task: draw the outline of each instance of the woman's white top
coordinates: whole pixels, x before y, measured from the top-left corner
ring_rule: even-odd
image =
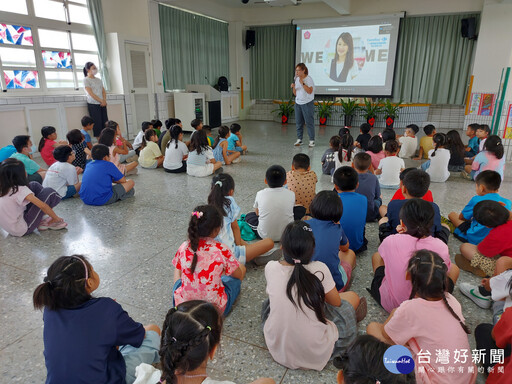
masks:
[[[306,104],[314,100],[314,84],[313,80],[310,76],[306,76],[304,80],[304,84],[309,87],[313,87],[313,91],[309,95],[304,89],[304,88],[300,82],[299,77],[296,77],[295,84],[296,96],[295,103],[301,105]]]
[[[348,72],[346,81],[349,81],[356,77],[359,73],[359,70],[356,62],[354,61],[353,65],[352,66],[349,70]],[[340,63],[336,63],[336,73],[338,78],[340,76],[344,66],[344,62]]]
[[[98,98],[103,99],[103,87],[102,80],[97,78],[91,78],[87,76],[83,79],[84,88],[87,87],[91,88],[92,91]],[[87,91],[85,91],[87,100],[87,103],[91,104],[95,104],[99,105],[101,103],[91,97]]]

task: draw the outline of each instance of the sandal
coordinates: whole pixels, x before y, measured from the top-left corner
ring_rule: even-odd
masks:
[[[471,261],[468,260],[460,254],[456,254],[454,260],[455,258],[455,263],[460,269],[474,274],[475,275],[483,278],[487,277],[487,275],[482,269],[475,267],[471,265]]]

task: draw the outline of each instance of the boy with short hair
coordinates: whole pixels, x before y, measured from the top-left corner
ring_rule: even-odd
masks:
[[[403,181],[406,175],[411,171],[416,169],[418,168],[411,167],[403,170],[400,174],[400,185],[399,187],[391,199],[391,201],[396,200],[404,200],[405,198],[403,194],[401,189],[403,185]],[[432,193],[429,189],[426,194],[422,197],[422,199],[429,202],[433,202],[433,197]],[[384,205],[383,204],[379,210],[380,211],[385,210],[382,214],[381,212],[381,217],[382,217],[386,216],[387,208],[388,207]]]
[[[338,193],[343,204],[343,214],[340,223],[349,241],[349,248],[357,254],[366,250],[368,242],[365,237],[365,227],[368,203],[366,196],[360,194],[355,192],[358,186],[358,173],[352,167],[342,166],[335,171],[333,177],[335,188]]]
[[[85,204],[99,206],[112,204],[119,200],[123,200],[134,196],[134,181],[126,178],[110,160],[109,148],[102,144],[96,144],[91,151],[93,161],[88,164],[85,171],[82,180],[82,184],[79,193],[82,200]]]
[[[373,173],[369,172],[369,169],[371,165],[371,158],[369,154],[362,152],[355,155],[353,160],[352,165],[358,174],[358,186],[354,192],[358,193],[367,197],[367,209],[366,222],[372,222],[379,218],[379,208],[382,204],[381,193],[379,182],[377,178]]]
[[[295,193],[295,206],[298,207],[304,208],[302,218],[309,210],[311,202],[316,194],[316,184],[318,180],[315,172],[311,170],[309,156],[305,154],[299,153],[294,156],[292,162],[292,170],[287,172],[286,177],[288,188],[291,191]],[[296,212],[299,208],[294,208]]]
[[[203,125],[203,129],[206,133],[207,138],[209,146],[213,148],[214,140],[215,139],[211,136],[212,134],[211,126],[209,125]],[[165,153],[165,150],[164,152],[161,153]]]
[[[51,165],[48,170],[42,185],[46,188],[52,188],[59,194],[62,199],[66,199],[74,197],[80,189],[81,184],[79,181],[78,176],[82,171],[82,168],[73,166],[72,163],[75,159],[75,154],[71,147],[62,145],[58,147],[52,152],[56,162]]]
[[[84,136],[85,142],[89,150],[92,149],[92,141],[89,132],[93,131],[94,121],[91,117],[86,115],[82,117],[81,122],[82,127],[81,132]]]
[[[502,203],[509,211],[512,207],[512,202],[498,194],[501,183],[501,177],[499,173],[490,170],[486,170],[478,174],[475,181],[476,196],[473,197],[464,208],[461,213],[451,212],[448,217],[455,227],[454,236],[464,242],[476,245],[482,241],[489,233],[490,229],[476,221],[473,216],[474,207],[480,202],[486,200],[490,200]]]
[[[465,147],[465,152],[464,156],[468,158],[473,158],[479,151],[479,145],[480,141],[478,137],[476,136],[476,132],[480,125],[475,123],[468,125],[465,133],[469,138],[468,146]]]
[[[433,141],[433,137],[436,133],[436,129],[434,125],[428,123],[423,129],[426,136],[422,137],[420,140],[420,144],[419,154],[414,160],[428,159],[428,154],[430,150],[434,149]]]
[[[476,131],[476,136],[479,140],[479,148],[478,152],[480,152],[484,150],[484,144],[491,132],[490,127],[486,124],[481,124],[483,125],[479,125]]]
[[[40,167],[39,164],[34,161],[31,152],[32,142],[29,135],[20,135],[13,138],[12,143],[16,150],[16,153],[13,153],[10,157],[16,159],[20,161],[24,164],[27,175],[29,181],[38,181],[41,185],[46,174],[46,170]]]
[[[134,140],[132,146],[138,156],[140,152],[143,140],[144,134],[147,129],[151,129],[153,128],[150,122],[146,121],[143,121],[141,125],[141,129]]]
[[[322,173],[328,175],[332,175],[335,169],[335,154],[338,150],[341,142],[340,136],[332,136],[329,141],[330,146],[324,153],[321,159],[322,169]]]
[[[294,220],[295,193],[283,187],[286,183],[286,171],[281,165],[273,165],[267,169],[265,177],[265,183],[269,187],[257,192],[254,204],[255,212],[251,212],[246,215],[245,220],[258,235],[262,238],[270,238],[274,241],[279,241],[286,225]]]
[[[400,210],[407,200],[414,198],[422,199],[426,194],[430,185],[430,176],[424,171],[420,169],[415,169],[408,172],[405,177],[401,189],[405,200],[391,200],[387,208],[386,216],[379,221],[379,236],[381,243],[387,236],[397,233],[396,228],[400,223],[400,218],[399,216]],[[433,237],[438,238],[447,244],[450,233],[449,227],[441,222],[441,216],[439,206],[431,201],[434,211],[434,224],[431,232]]]
[[[415,135],[419,132],[419,127],[415,124],[409,124],[406,128],[403,136],[399,137],[398,141],[400,145],[400,149],[399,156],[401,158],[412,158],[416,152],[417,144],[417,139]]]
[[[371,125],[367,123],[364,123],[360,125],[360,136],[359,134],[354,143],[354,145],[358,148],[367,151],[368,147],[368,143],[371,138],[371,136],[369,133],[371,129]]]
[[[242,154],[246,154],[247,150],[247,146],[243,145],[242,138],[241,130],[241,126],[236,123],[234,123],[230,126],[230,130],[231,134],[228,138],[228,146],[227,150],[230,151],[237,151],[241,153]]]
[[[460,247],[461,254],[455,255],[455,263],[462,269],[475,274],[481,277],[491,276],[495,275],[495,272],[501,273],[502,269],[497,267],[497,261],[502,257],[506,258],[502,261],[509,266],[512,259],[512,227],[511,212],[498,201],[488,200],[483,200],[476,204],[474,210],[474,217],[484,226],[489,229],[489,233],[478,245],[469,243],[463,243]]]

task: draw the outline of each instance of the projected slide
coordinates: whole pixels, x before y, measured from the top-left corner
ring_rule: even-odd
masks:
[[[315,83],[317,94],[349,95],[356,96],[391,96],[398,34],[399,18],[383,22],[377,21],[368,22],[364,25],[349,25],[337,26],[317,24],[307,25],[298,25],[297,32],[297,62],[302,62],[307,65],[309,72]]]

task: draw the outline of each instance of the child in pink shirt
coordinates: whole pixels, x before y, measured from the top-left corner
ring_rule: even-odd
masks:
[[[41,130],[42,137],[39,143],[38,150],[46,164],[50,166],[57,161],[53,158],[53,152],[56,147],[62,145],[68,145],[68,141],[55,141],[57,137],[56,129],[52,126],[44,126]]]
[[[448,246],[442,240],[432,237],[431,230],[433,225],[434,211],[431,204],[421,199],[409,199],[400,210],[400,224],[397,228],[397,234],[386,237],[372,258],[374,274],[370,292],[377,302],[382,305],[385,310],[389,312],[396,308],[403,302],[409,298],[412,287],[411,282],[405,278],[408,262],[414,252],[421,249],[428,249],[440,255],[446,265],[450,279],[449,286],[451,293],[459,274],[458,266],[451,264]]]
[[[182,244],[175,255],[172,262],[175,267],[173,294],[173,306],[192,300],[205,300],[215,305],[222,314],[227,315],[240,292],[241,282],[245,276],[246,268],[239,263],[229,248],[214,239],[220,232],[223,222],[223,215],[217,207],[209,205],[195,207],[190,220],[188,230],[189,240]]]
[[[383,142],[381,136],[375,135],[369,140],[368,145],[368,150],[366,151],[370,156],[372,160],[372,171],[378,169],[381,159],[385,158],[385,154],[383,150]]]
[[[414,253],[409,262],[406,270],[407,280],[411,283],[412,289],[409,300],[405,301],[392,313],[384,324],[372,322],[367,326],[367,333],[386,343],[403,345],[409,348],[414,359],[416,380],[421,384],[471,384],[476,382],[477,371],[472,361],[471,352],[467,335],[470,331],[464,322],[460,304],[451,294],[447,293],[447,268],[446,263],[439,255],[432,251],[423,249]],[[455,368],[451,371],[448,367]],[[459,351],[458,357],[455,351]]]

